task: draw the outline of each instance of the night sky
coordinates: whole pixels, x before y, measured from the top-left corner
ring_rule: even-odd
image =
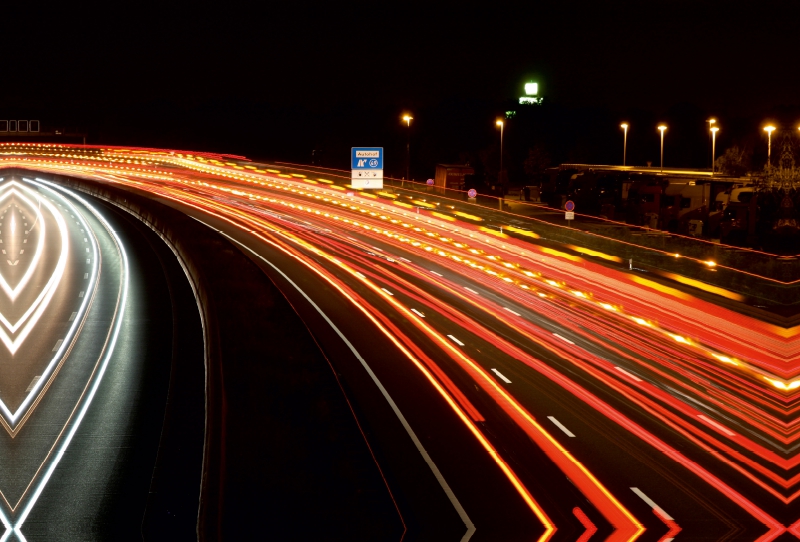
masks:
[[[496,143],[495,118],[510,108],[526,80],[538,81],[547,104],[535,119],[506,126],[512,162],[521,163],[528,148],[537,144],[548,147],[554,163],[575,158],[607,163],[621,160],[621,120],[631,121],[629,156],[634,163],[658,158],[656,122],[668,123],[667,161],[676,166],[707,167],[705,119],[712,115],[720,120],[719,145],[750,144],[758,156],[761,125],[769,118],[790,129],[800,120],[800,40],[797,35],[798,3],[755,3],[746,9],[732,2],[439,2],[425,4],[374,2],[201,3],[177,5],[136,3],[87,7],[68,2],[51,8],[19,4],[5,7],[3,59],[5,78],[0,94],[2,118],[39,118],[44,125],[73,125],[88,129],[89,143],[153,145],[244,154],[252,157],[310,162],[312,149],[323,150],[327,166],[346,167],[346,149],[353,145],[387,146],[388,168],[402,169],[406,130],[398,118],[407,109],[416,117],[411,130],[414,176],[430,175],[434,163],[458,161]]]

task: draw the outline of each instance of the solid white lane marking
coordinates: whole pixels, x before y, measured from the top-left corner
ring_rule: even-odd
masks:
[[[503,309],[519,317],[521,317],[521,314],[516,312],[511,309],[507,307],[503,307]]]
[[[436,275],[440,277],[444,276],[439,273],[435,271],[431,270],[429,270],[431,273]]]
[[[576,344],[572,341],[556,333],[553,333],[554,336],[569,344],[573,345]]]
[[[393,296],[394,294],[392,292],[387,289],[382,287],[381,290],[388,294],[388,295]]]
[[[447,337],[460,346],[464,346],[464,343],[462,342],[452,335],[447,335]]]
[[[548,419],[554,424],[563,432],[569,437],[575,438],[574,437],[576,436],[559,421],[554,417],[552,416],[548,416]]]
[[[476,530],[474,524],[431,457],[401,411],[366,361],[342,332],[307,294],[278,267],[245,244],[222,232],[222,235],[246,249],[272,267],[308,301],[348,347],[364,368],[389,404],[417,449],[433,473],[438,482],[467,528],[466,532],[461,539],[461,542],[468,542]]]
[[[56,343],[52,351],[57,351],[60,347],[63,342],[63,339],[59,339]]]
[[[670,521],[674,521],[674,518],[671,516],[658,505],[644,493],[639,489],[635,487],[631,487],[630,489],[641,498],[641,499],[655,510],[656,510],[666,519]]]
[[[480,294],[476,291],[468,287],[465,287],[463,288],[470,292],[474,294],[478,295]]]
[[[719,430],[732,437],[736,435],[720,424],[702,414],[701,413],[698,417]]]
[[[511,381],[496,369],[492,367],[491,371],[495,373],[498,377],[506,383],[510,385]]]
[[[423,318],[425,317],[425,315],[419,311],[413,308],[409,309],[417,315]]]
[[[638,382],[640,382],[643,380],[638,377],[618,366],[613,367],[619,371]]]

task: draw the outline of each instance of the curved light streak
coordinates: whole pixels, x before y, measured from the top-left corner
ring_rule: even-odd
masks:
[[[127,254],[120,238],[107,221],[87,200],[53,183],[46,181],[39,180],[39,182],[68,195],[79,201],[95,215],[113,239],[121,256],[122,264],[121,274],[122,276],[120,302],[114,316],[115,319],[109,342],[99,368],[71,426],[41,477],[30,498],[24,506],[20,515],[13,523],[9,522],[12,531],[21,540],[25,540],[21,529],[41,494],[64,455],[81,424],[102,381],[114,352],[124,318],[127,303],[129,276],[129,264]]]

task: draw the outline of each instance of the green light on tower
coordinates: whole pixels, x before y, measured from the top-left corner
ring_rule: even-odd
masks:
[[[534,82],[529,82],[524,85],[524,90],[526,95],[519,98],[519,104],[529,104],[533,105],[542,103],[543,98],[538,96],[538,83]]]

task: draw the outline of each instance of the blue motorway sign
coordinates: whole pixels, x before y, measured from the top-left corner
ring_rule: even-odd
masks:
[[[384,155],[383,148],[377,147],[353,147],[351,158],[352,158],[351,169],[356,170],[373,170],[371,169],[383,170],[383,157]]]

